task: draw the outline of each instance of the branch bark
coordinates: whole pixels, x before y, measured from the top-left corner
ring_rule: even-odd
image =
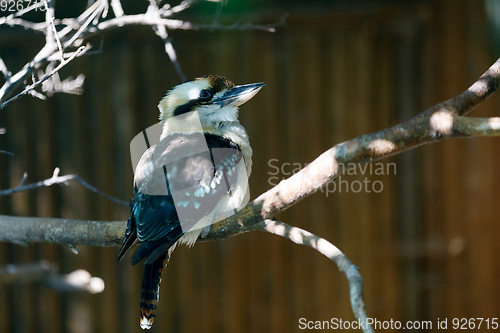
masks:
[[[120,246],[125,232],[126,224],[124,221],[98,221],[76,220],[53,218],[27,217],[19,217],[0,215],[0,242],[9,242],[21,245],[26,246],[30,243],[40,242],[47,243],[59,244],[71,247],[78,245],[99,246]]]
[[[360,320],[364,325],[363,332],[373,332],[372,328],[369,324],[365,309],[363,297],[363,284],[362,277],[357,267],[334,245],[325,239],[317,236],[305,230],[287,224],[279,221],[270,220],[266,220],[258,223],[252,227],[252,230],[256,230],[280,236],[290,240],[296,244],[308,246],[316,250],[334,262],[338,266],[339,270],[343,272],[348,280],[349,284],[351,307],[356,318]]]

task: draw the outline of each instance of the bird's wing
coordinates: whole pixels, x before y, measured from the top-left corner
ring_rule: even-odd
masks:
[[[120,253],[122,257],[130,247],[138,241],[143,242],[132,258],[133,265],[148,256],[146,263],[151,263],[160,257],[187,231],[202,218],[211,213],[223,195],[227,194],[232,188],[236,182],[235,166],[241,161],[242,155],[238,146],[225,139],[199,133],[169,136],[145,152],[136,169],[134,181],[134,192],[130,207],[130,216],[125,239]]]

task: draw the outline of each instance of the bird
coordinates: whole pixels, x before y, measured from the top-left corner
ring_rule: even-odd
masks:
[[[253,97],[266,84],[260,83],[235,85],[223,76],[215,75],[205,75],[178,85],[171,89],[158,104],[161,133],[157,143],[146,150],[135,168],[133,194],[129,205],[130,213],[123,242],[117,258],[118,263],[137,243],[141,244],[131,258],[132,266],[145,259],[145,264],[141,289],[140,312],[140,325],[142,329],[150,329],[154,321],[159,298],[159,291],[163,269],[168,266],[171,254],[178,244],[192,246],[200,236],[205,236],[210,232],[212,224],[234,213],[248,197],[248,180],[252,166],[252,151],[247,133],[238,120],[238,107]]]

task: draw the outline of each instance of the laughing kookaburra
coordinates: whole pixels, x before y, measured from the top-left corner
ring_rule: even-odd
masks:
[[[118,255],[119,262],[129,249],[139,242],[142,243],[131,259],[133,266],[146,257],[141,293],[140,312],[140,324],[142,329],[150,329],[154,320],[158,299],[162,272],[177,244],[193,245],[199,237],[208,234],[212,224],[228,216],[243,204],[244,199],[248,195],[247,182],[252,166],[252,152],[246,131],[238,121],[238,107],[254,96],[265,85],[261,83],[236,86],[222,76],[208,75],[180,84],[167,93],[158,105],[162,130],[158,143],[148,148],[135,168],[133,196],[130,205],[130,215],[123,244]]]

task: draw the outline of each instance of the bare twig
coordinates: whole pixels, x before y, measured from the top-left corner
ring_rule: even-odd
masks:
[[[19,187],[22,187],[23,186],[25,181],[26,181],[28,174],[29,173],[25,172],[24,173],[20,182]]]
[[[44,261],[35,263],[13,264],[5,266],[0,266],[0,284],[17,284],[40,283],[50,288],[60,292],[87,292],[93,294],[102,292],[104,289],[104,281],[100,278],[91,276],[91,274],[84,270],[78,270],[66,275],[62,275],[58,273],[58,265]]]
[[[6,20],[4,24],[11,26],[19,26],[32,30],[36,32],[46,32],[47,22],[35,23],[19,18],[12,18],[7,21]]]
[[[64,176],[59,176],[60,168],[55,168],[53,175],[51,178],[38,182],[26,185],[23,185],[25,177],[23,174],[23,179],[21,183],[18,187],[2,190],[0,190],[0,196],[10,195],[16,193],[30,190],[38,188],[51,186],[57,184],[61,184],[68,185],[68,180],[74,180],[78,182],[86,188],[99,195],[107,199],[116,203],[124,206],[128,206],[128,202],[126,202],[108,195],[102,192],[82,179],[76,174],[72,174]]]
[[[77,175],[75,175],[74,180],[78,182],[91,191],[107,199],[123,206],[124,206],[128,207],[129,203],[106,194],[100,191],[99,190],[82,179]]]
[[[307,231],[287,224],[279,221],[269,220],[264,220],[250,227],[253,230],[258,230],[280,236],[290,240],[296,244],[308,246],[316,250],[334,262],[338,267],[346,276],[349,283],[350,299],[353,312],[356,318],[366,326],[363,330],[365,332],[374,332],[370,326],[368,320],[363,299],[363,284],[362,277],[359,272],[357,267],[334,245],[325,239],[317,236]]]
[[[178,75],[182,82],[185,82],[187,79],[183,72],[179,62],[174,48],[169,38],[166,27],[162,25],[157,25],[152,28],[158,36],[163,40],[165,47],[165,51],[169,57]],[[151,1],[148,9],[147,14],[153,17],[160,19],[160,13],[155,1]]]
[[[68,58],[63,61],[53,70],[38,81],[27,87],[21,92],[12,98],[0,104],[0,109],[2,109],[11,102],[16,100],[22,96],[25,95],[38,86],[48,79],[53,75],[56,73],[67,64],[73,60],[77,55],[81,53],[85,50],[91,47],[88,45],[86,46],[82,46]]]
[[[99,0],[95,3],[99,6],[96,6],[94,12],[93,10],[85,21],[80,27],[77,31],[69,40],[64,43],[64,49],[68,48],[70,46],[83,34],[85,30],[94,19],[104,11],[107,6],[107,0]]]
[[[64,54],[60,40],[58,36],[58,33],[54,23],[54,4],[55,0],[50,0],[50,6],[47,2],[47,0],[44,0],[44,3],[46,11],[46,20],[47,24],[46,39],[47,44],[52,43],[55,41],[58,47],[60,56],[60,62],[64,61]]]
[[[115,17],[122,17],[124,14],[123,7],[122,9],[121,1],[119,0],[111,0],[111,6],[115,15]]]
[[[10,78],[11,74],[8,70],[2,58],[0,56],[0,70],[2,73],[6,81],[6,82],[10,82]]]
[[[27,93],[30,95],[41,100],[46,100],[47,98],[46,96],[41,93],[37,92],[34,88],[33,90],[31,90]]]
[[[121,27],[125,25],[144,25],[149,26],[162,25],[169,29],[184,30],[228,30],[235,31],[260,30],[270,32],[275,32],[276,28],[283,25],[282,19],[275,24],[263,25],[257,25],[249,23],[243,23],[239,22],[229,25],[197,24],[181,20],[174,19],[154,18],[146,16],[142,13],[137,15],[127,15],[119,18],[111,19],[102,22],[97,25],[97,30],[102,31],[108,30]]]
[[[172,7],[171,6],[167,4],[162,7],[159,11],[161,17],[166,18],[181,12],[191,7],[195,4],[201,2],[201,0],[183,0],[179,5]]]

